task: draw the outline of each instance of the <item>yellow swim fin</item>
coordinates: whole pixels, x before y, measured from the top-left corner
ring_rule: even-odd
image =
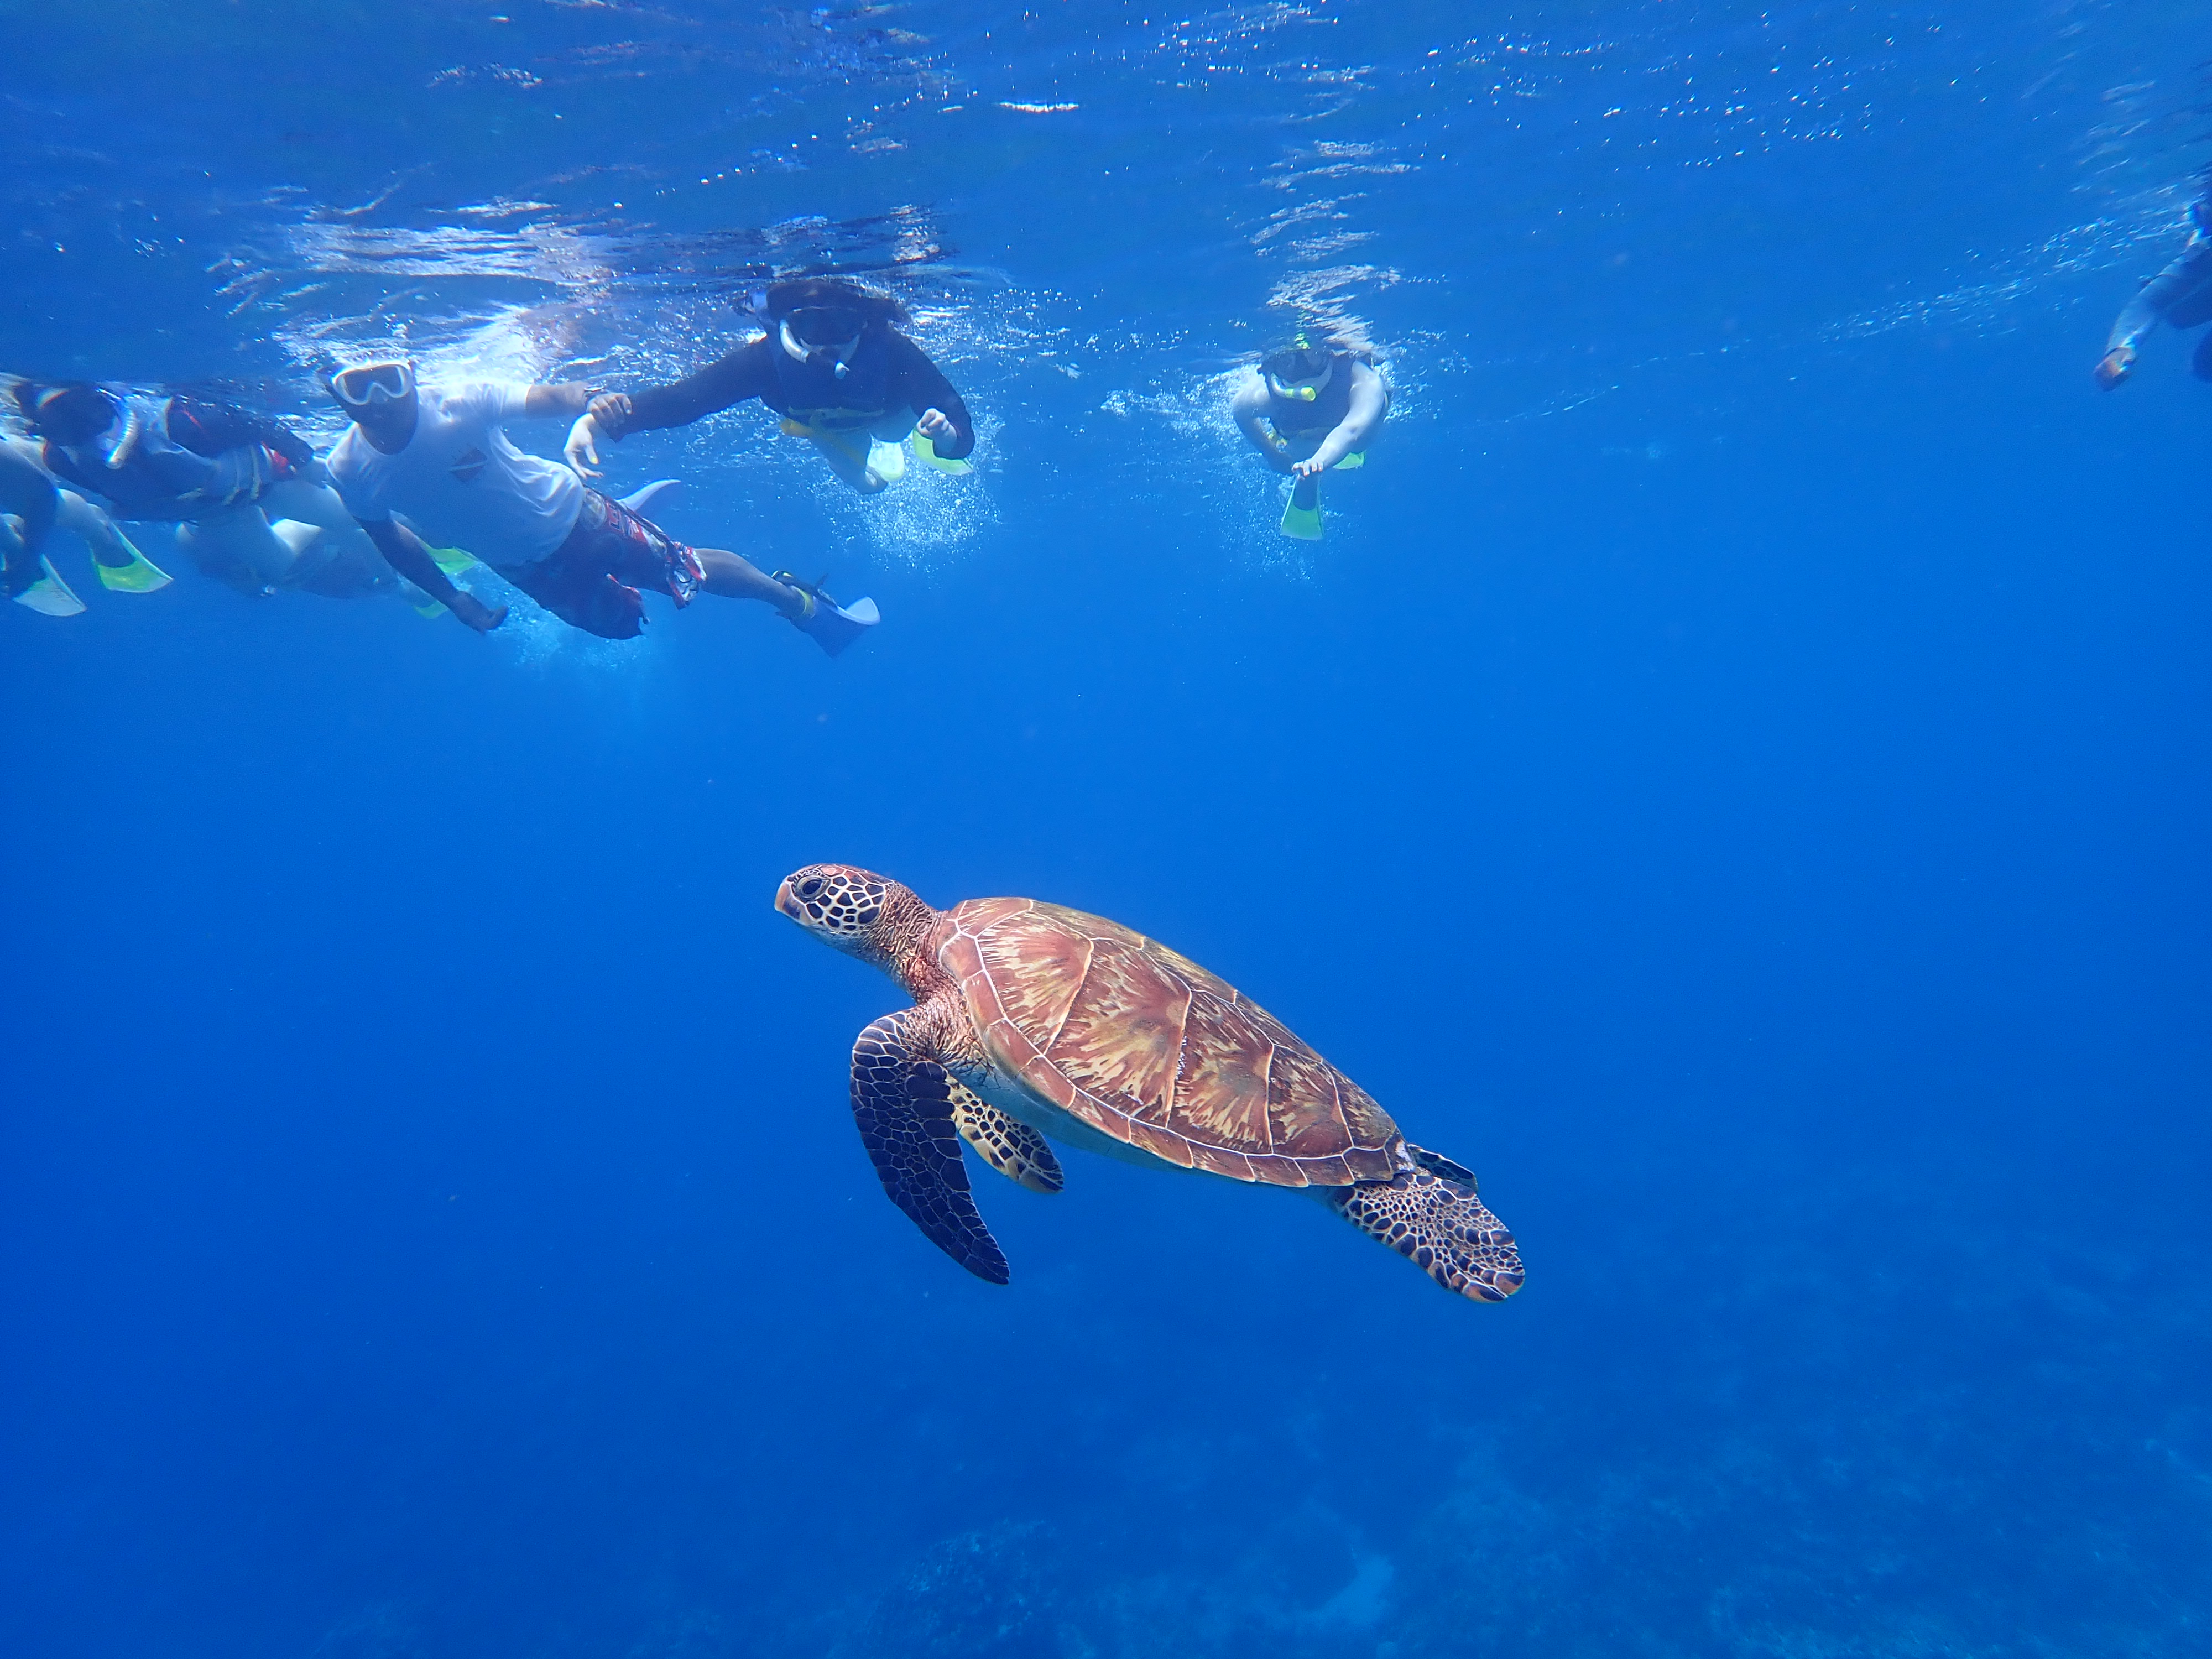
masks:
[[[123,593],[141,594],[154,592],[169,585],[173,579],[148,559],[136,546],[118,532],[117,539],[131,555],[130,563],[115,567],[101,562],[95,553],[94,567],[100,583],[108,590]]]
[[[972,472],[975,469],[969,460],[940,457],[937,453],[931,439],[918,430],[910,434],[910,442],[917,457],[927,464],[953,476],[964,476]]]
[[[1354,470],[1363,467],[1365,462],[1365,454],[1363,451],[1348,453],[1334,464],[1334,470]]]
[[[55,570],[49,560],[40,558],[41,575],[15,598],[15,602],[40,614],[57,618],[81,615],[88,609]]]
[[[1293,538],[1316,542],[1322,538],[1322,518],[1318,503],[1318,477],[1304,477],[1297,480],[1285,503],[1279,526],[1282,533]]]
[[[442,571],[449,576],[456,575],[466,570],[477,562],[473,555],[466,550],[454,547],[428,549],[434,559]]]

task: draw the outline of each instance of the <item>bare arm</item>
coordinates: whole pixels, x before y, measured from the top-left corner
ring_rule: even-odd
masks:
[[[1290,471],[1291,465],[1285,446],[1265,424],[1264,417],[1269,401],[1264,381],[1255,372],[1239,386],[1232,399],[1230,411],[1248,441],[1277,471]]]
[[[573,417],[581,413],[594,397],[593,388],[583,382],[532,385],[528,389],[526,397],[524,413],[526,417]]]
[[[470,592],[457,586],[444,573],[426,545],[413,532],[388,518],[381,520],[356,520],[394,570],[452,611],[461,622],[480,634],[496,629],[506,618],[506,607],[488,607]]]

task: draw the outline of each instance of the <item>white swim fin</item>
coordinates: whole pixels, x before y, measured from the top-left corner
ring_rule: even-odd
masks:
[[[40,557],[41,576],[15,598],[17,603],[41,615],[56,617],[72,617],[84,613],[87,607],[54,569],[49,560]]]

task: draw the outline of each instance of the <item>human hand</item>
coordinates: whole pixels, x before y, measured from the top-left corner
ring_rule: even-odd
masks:
[[[479,634],[487,634],[501,626],[508,613],[506,606],[489,607],[467,589],[457,588],[447,606],[460,622]]]
[[[2131,374],[2136,354],[2131,348],[2116,347],[2106,354],[2092,373],[2099,386],[2107,390],[2115,387]]]
[[[618,392],[603,392],[591,400],[586,412],[599,422],[619,425],[626,422],[632,412],[631,400],[625,394]]]
[[[582,479],[590,480],[601,477],[600,459],[597,447],[598,429],[592,415],[589,412],[579,416],[572,425],[564,446],[564,456],[568,465]]]
[[[1302,479],[1315,477],[1326,469],[1326,464],[1315,456],[1292,462],[1288,470],[1295,476]]]
[[[940,410],[933,407],[923,411],[917,422],[917,430],[933,443],[940,440],[957,436],[957,429],[950,418]]]

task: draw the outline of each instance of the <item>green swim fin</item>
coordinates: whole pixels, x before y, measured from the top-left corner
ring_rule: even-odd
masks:
[[[40,614],[57,618],[82,615],[88,608],[55,571],[49,560],[40,558],[41,575],[15,598],[15,602]]]
[[[1318,502],[1318,477],[1298,478],[1286,501],[1279,526],[1283,534],[1296,539],[1317,541],[1322,538],[1322,519]]]
[[[118,532],[117,539],[131,555],[130,563],[112,567],[101,562],[95,554],[93,565],[102,586],[112,592],[136,594],[151,593],[168,586],[173,579],[148,559],[134,544]]]
[[[940,457],[936,452],[932,440],[918,430],[910,434],[910,441],[917,457],[930,465],[954,476],[964,476],[972,472],[975,467],[968,460]]]
[[[465,550],[453,547],[428,549],[434,559],[442,571],[449,576],[456,575],[466,570],[477,562],[473,555]]]
[[[1366,454],[1363,451],[1348,453],[1334,464],[1334,470],[1356,470],[1364,466]]]

